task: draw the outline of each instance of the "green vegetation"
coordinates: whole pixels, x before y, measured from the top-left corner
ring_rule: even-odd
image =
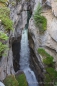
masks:
[[[0,15],[2,15],[8,17],[10,16],[10,12],[9,8],[5,7],[0,7]]]
[[[15,77],[14,75],[10,75],[5,78],[4,81],[5,86],[28,86],[25,75],[23,74],[21,74]]]
[[[51,56],[49,57],[48,57],[44,59],[43,60],[44,64],[48,65],[50,65],[48,66],[53,65],[53,57]]]
[[[11,76],[7,76],[4,80],[4,82],[5,86],[19,86],[19,84],[17,80],[16,80],[14,75],[9,75]]]
[[[4,55],[4,51],[7,47],[7,45],[2,42],[9,40],[8,39],[8,37],[5,33],[1,32],[0,33],[0,42],[1,40],[0,45],[0,55],[1,57],[3,53]]]
[[[8,0],[0,0],[0,20],[1,20],[1,23],[4,26],[4,29],[5,29],[4,31],[6,32],[6,31],[8,31],[13,29],[13,23],[12,20],[10,19],[10,9],[9,8],[7,8],[6,3]],[[0,42],[0,57],[2,57],[2,55],[5,55],[4,52],[7,47],[7,45],[5,44],[8,39],[8,36],[6,35],[6,33],[3,32],[0,32],[0,40],[1,42]],[[5,30],[7,30],[5,31]]]
[[[5,3],[9,0],[0,0],[1,3]]]
[[[11,2],[12,6],[15,6],[17,4],[15,3],[17,2],[13,1]]]
[[[8,46],[4,44],[3,45],[1,41],[0,44],[0,56],[3,56],[1,55],[5,52],[4,51],[7,47]]]
[[[13,28],[13,23],[11,19],[9,18],[10,12],[10,10],[6,7],[1,7],[0,10],[0,21],[1,19],[3,26],[4,24],[5,30],[12,30]]]
[[[54,68],[50,67],[47,67],[46,70],[47,74],[48,73],[52,79],[55,79],[57,76],[57,72]]]
[[[0,0],[0,7],[6,7],[6,2],[8,2],[8,0]]]
[[[54,67],[53,57],[46,52],[43,48],[39,48],[38,51],[39,55],[40,54],[44,57],[43,62],[45,65],[46,72],[45,75],[44,84],[45,82],[44,86],[55,86],[57,81],[57,72]],[[55,83],[55,84],[54,85],[54,83]]]
[[[0,40],[8,40],[8,37],[5,33],[1,32],[0,33]]]
[[[17,76],[16,77],[16,78],[19,84],[19,86],[28,86],[26,79],[25,74],[21,74]]]
[[[43,86],[52,86],[50,85],[54,86],[55,85],[57,81],[56,82],[57,76],[57,72],[54,68],[50,67],[48,67],[47,66],[46,71],[44,82],[47,83]]]
[[[51,65],[53,65],[53,57],[46,52],[43,48],[38,48],[38,53],[42,55],[42,56],[46,58],[43,59],[43,63],[50,66]]]
[[[0,17],[0,18],[2,21],[3,26],[4,24],[5,30],[13,30],[13,25],[12,27],[13,23],[12,20],[9,19],[9,17],[5,17],[4,15],[4,18],[1,14]]]
[[[46,30],[47,26],[47,21],[45,17],[41,15],[42,9],[42,8],[39,3],[38,6],[34,14],[34,20],[36,27],[39,27],[39,32],[42,33]]]

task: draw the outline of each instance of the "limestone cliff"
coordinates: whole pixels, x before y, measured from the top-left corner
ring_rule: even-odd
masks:
[[[37,55],[37,51],[39,47],[41,47],[45,48],[45,49],[48,53],[54,57],[54,61],[56,62],[56,70],[57,68],[57,38],[56,33],[57,35],[57,28],[56,30],[57,26],[57,10],[56,12],[57,8],[57,1],[55,0],[39,0],[41,1],[35,0],[36,3],[35,4],[34,9],[37,8],[38,3],[40,2],[40,3],[43,7],[42,11],[42,15],[46,17],[47,21],[47,30],[42,34],[39,33],[39,27],[36,27],[34,23],[34,19],[32,14],[32,16],[29,23],[29,32],[32,37],[32,38],[34,42],[34,47],[30,46],[34,49],[35,52],[38,57],[38,59],[40,59],[39,56]],[[41,59],[43,59],[42,57]],[[42,60],[38,60],[40,61]]]

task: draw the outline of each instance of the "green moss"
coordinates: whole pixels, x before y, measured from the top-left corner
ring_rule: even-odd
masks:
[[[28,86],[25,75],[23,74],[19,74],[21,75],[16,76],[16,78],[19,84],[19,86]]]
[[[34,14],[34,20],[36,27],[40,27],[39,28],[40,33],[42,33],[46,30],[47,26],[47,19],[43,16],[41,16],[42,8],[39,4]]]
[[[1,41],[0,44],[0,56],[3,56],[1,55],[5,52],[4,51],[7,47],[8,46],[4,44],[3,45]]]
[[[5,33],[1,32],[0,33],[0,40],[8,40],[8,37]]]
[[[4,82],[5,86],[19,86],[18,81],[15,79],[14,75],[9,75],[11,76],[7,76],[4,80]]]

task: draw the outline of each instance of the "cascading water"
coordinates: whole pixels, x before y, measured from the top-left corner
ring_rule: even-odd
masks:
[[[19,65],[20,63],[20,69],[23,70],[24,74],[25,73],[27,81],[29,86],[39,86],[35,76],[34,72],[30,69],[29,64],[30,52],[28,38],[28,30],[26,29],[24,29],[22,33],[21,45],[20,56],[20,60]]]

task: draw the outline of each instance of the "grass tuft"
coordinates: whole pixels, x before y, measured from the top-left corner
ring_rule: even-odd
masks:
[[[34,18],[34,22],[37,28],[38,26],[39,28],[39,32],[42,33],[46,30],[47,26],[47,19],[43,16],[41,15],[42,9],[42,8],[39,3],[38,6],[36,10],[35,9]]]

